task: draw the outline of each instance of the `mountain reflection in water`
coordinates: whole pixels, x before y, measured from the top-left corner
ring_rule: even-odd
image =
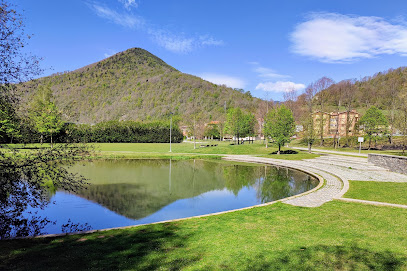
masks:
[[[26,205],[18,208],[19,217],[27,220],[23,223],[29,224],[29,219],[34,219],[41,228],[19,233],[19,236],[66,232],[78,230],[97,229],[155,222],[240,208],[277,200],[307,191],[316,186],[318,182],[315,178],[296,170],[251,164],[240,164],[214,160],[209,161],[201,160],[149,160],[102,160],[78,163],[68,170],[79,174],[88,179],[89,185],[74,192],[64,190],[55,192],[55,188],[42,189],[40,193],[33,193],[33,197],[41,197],[41,200],[35,199],[40,205]],[[29,198],[23,188],[24,197]]]
[[[140,219],[156,212],[166,206],[178,200],[196,197],[210,191],[221,190],[225,188],[236,196],[244,188],[253,188],[256,192],[255,203],[259,204],[276,200],[304,192],[316,186],[317,182],[314,178],[299,171],[269,166],[247,165],[199,160],[178,160],[174,161],[166,160],[111,160],[107,161],[96,161],[83,167],[77,166],[72,169],[90,179],[91,185],[85,190],[81,190],[78,195],[91,201],[96,202],[117,213],[132,219]]]

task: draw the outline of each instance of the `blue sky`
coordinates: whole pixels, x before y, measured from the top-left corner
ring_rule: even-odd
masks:
[[[115,53],[134,47],[139,47],[147,50],[182,72],[196,75],[212,82],[250,91],[255,97],[282,100],[284,91],[295,89],[301,92],[306,85],[324,76],[329,77],[336,81],[372,75],[377,72],[406,65],[407,55],[407,3],[403,0],[375,1],[352,1],[348,0],[334,1],[300,0],[296,1],[184,0],[72,0],[68,1],[42,0],[13,0],[17,7],[24,14],[27,33],[35,34],[29,43],[29,50],[44,58],[43,67],[48,69],[43,75],[76,69],[101,60]]]

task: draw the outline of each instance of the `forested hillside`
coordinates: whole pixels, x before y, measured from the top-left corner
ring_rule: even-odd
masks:
[[[390,110],[396,105],[400,95],[407,92],[407,67],[401,67],[396,69],[390,69],[385,72],[380,72],[372,76],[368,76],[358,80],[345,80],[335,84],[326,90],[325,96],[329,105],[335,106],[343,106],[346,99],[350,99],[354,108],[358,108],[362,110],[371,106],[375,106],[383,110]]]
[[[167,64],[159,58],[140,48],[134,48],[120,53],[101,61],[71,72],[60,73],[20,84],[21,88],[27,91],[24,99],[28,102],[35,93],[39,85],[50,85],[54,96],[56,105],[62,110],[65,121],[80,123],[94,123],[110,120],[134,120],[138,121],[164,119],[171,113],[179,115],[182,122],[187,123],[196,115],[199,119],[214,120],[224,113],[225,101],[228,108],[237,106],[249,111],[255,111],[258,100],[249,94],[226,87],[213,84],[195,76],[182,73]]]

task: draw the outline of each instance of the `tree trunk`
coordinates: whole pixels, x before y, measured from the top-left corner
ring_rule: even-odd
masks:
[[[311,153],[312,144],[309,142],[308,143],[308,152]]]
[[[278,146],[278,150],[277,154],[280,155],[281,147],[280,143]]]
[[[324,129],[324,123],[323,116],[324,116],[321,110],[320,126],[320,146],[322,147],[324,142],[323,135],[324,131],[323,127]]]

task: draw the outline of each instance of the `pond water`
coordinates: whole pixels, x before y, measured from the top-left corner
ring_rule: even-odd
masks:
[[[300,171],[269,166],[250,164],[240,164],[222,161],[188,160],[102,160],[90,162],[84,162],[74,165],[70,170],[78,173],[88,178],[89,185],[84,189],[71,193],[67,191],[48,191],[44,205],[39,208],[28,207],[24,212],[23,216],[45,219],[46,222],[37,234],[69,232],[80,230],[99,229],[141,224],[206,214],[241,208],[277,200],[305,192],[313,188],[318,184],[318,180]]]

